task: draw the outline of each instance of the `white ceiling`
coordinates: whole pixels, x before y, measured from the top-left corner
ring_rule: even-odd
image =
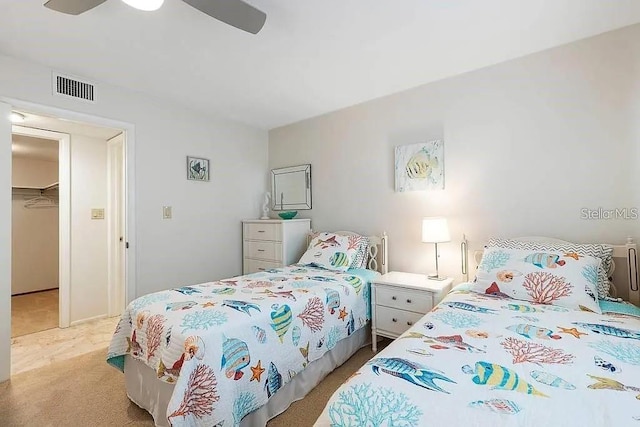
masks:
[[[44,0],[0,0],[0,51],[13,56],[29,59],[63,71],[136,90],[199,110],[218,114],[266,129],[280,126],[447,77],[639,22],[640,18],[640,0],[630,0],[249,0],[253,4],[267,13],[266,25],[258,35],[251,35],[210,18],[178,0],[167,0],[159,12],[136,11],[118,0],[110,0],[90,12],[75,17],[57,13],[43,7]]]
[[[15,125],[17,126],[59,132],[74,135],[81,135],[106,141],[121,133],[121,130],[102,127],[66,120],[45,116],[37,115],[22,111],[17,111],[25,116],[25,121]],[[40,160],[51,161],[58,162],[58,141],[34,137],[24,135],[12,134],[12,155],[16,157],[23,157]]]
[[[15,110],[25,116],[25,121],[15,125],[38,129],[59,132],[74,135],[81,135],[97,139],[108,140],[121,133],[123,130],[109,128],[105,127],[62,119],[33,114],[20,110]]]
[[[12,135],[12,153],[14,157],[27,158],[54,162],[58,162],[58,141],[21,135]]]

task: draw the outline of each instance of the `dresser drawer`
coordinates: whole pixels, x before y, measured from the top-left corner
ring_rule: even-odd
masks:
[[[414,292],[381,285],[376,285],[376,304],[378,305],[425,314],[432,309],[432,298],[431,293],[418,291]]]
[[[244,240],[257,240],[278,241],[282,241],[281,225],[276,223],[248,223],[244,225]]]
[[[385,331],[400,335],[403,333],[424,316],[423,314],[405,311],[393,308],[380,306],[376,306],[375,312],[376,318],[376,329]]]
[[[282,244],[278,242],[266,241],[245,241],[244,246],[244,256],[248,258],[253,258],[277,261],[282,261]]]
[[[252,259],[244,258],[243,267],[243,274],[249,274],[261,271],[270,270],[268,269],[283,267],[282,262],[276,261],[267,261]]]

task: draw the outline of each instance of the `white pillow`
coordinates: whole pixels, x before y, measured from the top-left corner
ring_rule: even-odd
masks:
[[[471,289],[476,292],[494,294],[505,294],[513,298],[543,304],[555,305],[576,310],[584,310],[601,313],[598,302],[597,293],[598,270],[601,262],[599,258],[560,251],[543,251],[490,247],[485,249],[483,256],[477,271],[476,280]]]
[[[348,237],[332,233],[325,232],[318,235],[312,239],[307,250],[300,259],[299,263],[305,265],[310,265],[325,268],[329,270],[340,271],[346,271],[351,265],[357,252],[357,247],[350,247]]]

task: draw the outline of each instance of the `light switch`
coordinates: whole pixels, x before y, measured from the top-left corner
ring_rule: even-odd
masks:
[[[98,208],[100,209],[91,209],[91,219],[94,220],[103,220],[105,216],[105,210],[102,208]]]
[[[163,219],[171,219],[172,217],[172,207],[170,206],[163,206]]]

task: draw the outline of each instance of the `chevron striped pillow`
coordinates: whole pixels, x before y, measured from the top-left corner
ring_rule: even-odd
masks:
[[[568,253],[573,253],[592,256],[603,260],[598,270],[598,280],[597,287],[599,299],[603,299],[609,296],[609,281],[608,274],[611,270],[613,263],[613,246],[602,244],[553,243],[522,241],[513,239],[493,238],[489,238],[486,246],[510,249],[522,249],[540,251],[562,251]]]

